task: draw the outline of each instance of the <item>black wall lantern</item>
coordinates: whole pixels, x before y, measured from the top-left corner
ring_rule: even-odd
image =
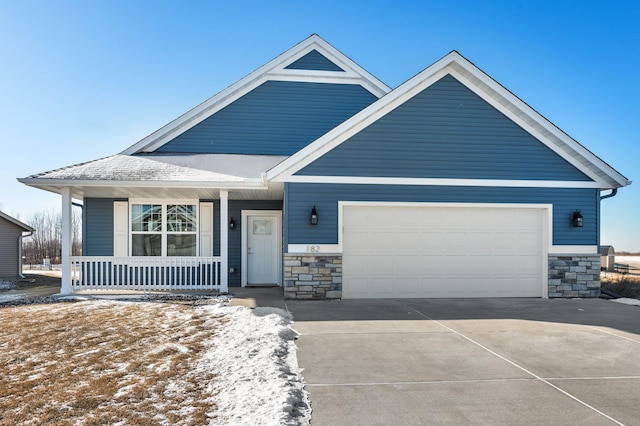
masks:
[[[572,218],[573,226],[576,227],[583,227],[583,217],[578,209],[572,213]]]
[[[314,205],[311,211],[310,218],[310,224],[313,225],[317,225],[318,223],[318,213],[317,213],[315,205]]]
[[[235,229],[235,225],[236,225],[234,220],[232,217],[229,222],[229,229]]]

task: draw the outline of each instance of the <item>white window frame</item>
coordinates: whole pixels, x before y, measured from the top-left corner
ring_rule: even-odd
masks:
[[[169,232],[167,229],[167,205],[193,205],[195,208],[195,231],[183,234],[188,235],[196,235],[196,251],[195,256],[200,256],[200,207],[199,209],[200,201],[196,199],[129,199],[129,206],[128,234],[129,238],[129,256],[133,257],[133,234],[157,234],[161,235],[161,256],[134,256],[139,258],[146,257],[154,258],[161,257],[191,257],[189,256],[167,256],[168,242],[168,235],[180,234],[175,232]],[[160,232],[137,232],[132,230],[133,206],[142,204],[161,205],[161,217],[162,223]]]

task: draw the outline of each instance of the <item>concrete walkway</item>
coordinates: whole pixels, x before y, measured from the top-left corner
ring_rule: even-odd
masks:
[[[300,332],[298,358],[310,395],[313,410],[312,425],[527,424],[599,425],[604,424],[640,424],[640,308],[598,299],[551,300],[541,299],[415,299],[399,300],[289,301],[285,304],[295,317],[294,328]]]

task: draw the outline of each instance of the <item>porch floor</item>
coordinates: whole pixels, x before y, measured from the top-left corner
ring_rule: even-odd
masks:
[[[284,291],[282,287],[229,287],[229,293],[234,296],[230,304],[238,306],[247,306],[252,308],[257,307],[276,307],[284,310],[288,310],[284,299]]]

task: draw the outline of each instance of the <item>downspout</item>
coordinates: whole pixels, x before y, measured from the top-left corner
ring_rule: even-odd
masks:
[[[25,277],[22,273],[23,264],[22,263],[22,241],[23,237],[27,237],[32,236],[34,231],[27,231],[29,232],[25,235],[21,234],[18,238],[18,252],[19,256],[18,261],[19,271],[18,269],[18,274],[20,278],[24,279]]]
[[[611,193],[603,196],[600,196],[600,200],[602,200],[613,197],[617,194],[617,188],[613,188]]]

